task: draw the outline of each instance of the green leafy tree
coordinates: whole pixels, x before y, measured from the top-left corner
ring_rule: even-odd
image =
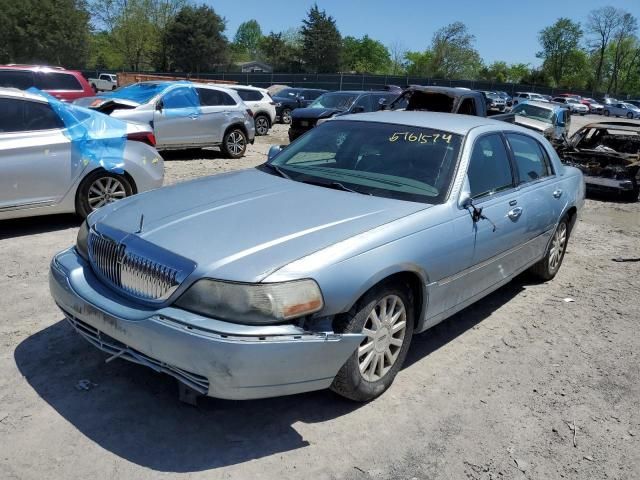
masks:
[[[360,39],[348,36],[343,39],[342,50],[342,69],[362,73],[378,73],[376,74],[388,73],[391,65],[391,60],[389,50],[380,42],[372,39],[366,35]]]
[[[621,73],[623,66],[628,60],[629,55],[633,53],[633,40],[638,27],[637,19],[629,13],[624,12],[621,17],[620,22],[614,34],[612,45],[611,66],[611,73],[608,85],[607,92],[619,92],[619,86]]]
[[[427,77],[431,75],[431,65],[433,56],[431,50],[425,50],[424,52],[408,51],[405,54],[407,74],[414,76],[422,76]]]
[[[602,81],[603,68],[605,60],[605,54],[615,32],[619,29],[624,13],[613,7],[608,6],[593,10],[589,13],[586,25],[586,31],[590,35],[589,44],[593,50],[596,57],[596,63],[593,88],[598,90]]]
[[[259,43],[263,36],[261,28],[257,21],[253,19],[242,23],[238,28],[233,41],[233,47],[237,52],[245,55],[249,59],[255,59],[258,57],[259,49]]]
[[[576,52],[579,48],[579,43],[582,36],[582,31],[580,25],[567,18],[559,18],[554,24],[541,30],[539,34],[539,41],[543,50],[537,53],[538,58],[543,59],[543,69],[548,72],[549,76],[553,79],[555,86],[559,86],[563,84],[563,80],[568,71],[572,70],[571,60],[576,57]]]
[[[294,37],[285,32],[275,33],[270,31],[269,35],[262,37],[259,44],[259,55],[263,60],[274,68],[274,70],[281,72],[297,72],[301,71],[301,47]]]
[[[227,59],[227,41],[223,34],[225,27],[225,21],[210,7],[205,5],[198,7],[184,6],[168,26],[165,39],[172,65],[185,72],[199,72],[213,69],[216,64],[224,63]]]
[[[479,54],[473,45],[476,38],[468,32],[466,25],[461,22],[455,22],[437,30],[433,37],[431,49],[432,57],[430,68],[432,76],[449,79],[475,78],[481,66],[481,60]]]
[[[325,73],[338,71],[340,64],[342,41],[340,33],[337,28],[334,18],[326,14],[324,10],[320,10],[316,4],[310,10],[306,19],[303,20],[303,25],[301,29],[303,57],[307,67],[311,72]]]
[[[19,63],[39,63],[78,68],[84,66],[88,54],[89,30],[89,15],[87,6],[84,0],[0,0],[0,61]]]

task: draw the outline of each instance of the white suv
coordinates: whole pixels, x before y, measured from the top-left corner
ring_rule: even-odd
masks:
[[[275,121],[276,115],[276,104],[266,89],[249,86],[229,86],[234,89],[247,106],[252,110],[255,123],[255,130],[257,135],[266,135]]]

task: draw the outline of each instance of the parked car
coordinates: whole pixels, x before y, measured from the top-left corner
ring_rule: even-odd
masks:
[[[244,155],[248,143],[254,143],[255,127],[252,112],[234,90],[213,85],[179,81],[151,81],[129,85],[112,92],[108,92],[95,97],[81,99],[77,103],[126,121],[141,123],[152,126],[157,143],[156,147],[161,150],[219,146],[224,155],[230,158],[239,158]]]
[[[496,91],[495,93],[505,100],[507,107],[511,107],[512,105],[512,98],[507,92],[503,91]]]
[[[596,100],[592,98],[584,98],[583,101],[589,108],[590,113],[598,114],[602,114],[604,110],[604,105],[601,104]]]
[[[89,78],[88,80],[92,88],[95,92],[104,91],[109,91],[114,90],[118,87],[117,78],[117,74],[102,73],[96,78]]]
[[[588,107],[577,100],[573,98],[569,97],[555,97],[552,102],[563,104],[567,106],[573,114],[585,115],[585,114],[589,113],[589,107]]]
[[[506,102],[504,98],[503,98],[495,92],[489,91],[480,91],[485,98],[486,103],[489,114],[494,113],[500,113],[505,111],[506,107]]]
[[[114,359],[129,360],[173,376],[198,393],[226,399],[262,398],[328,388],[356,401],[368,401],[385,392],[401,368],[414,334],[424,331],[495,290],[528,268],[545,281],[553,278],[561,266],[571,231],[583,202],[584,184],[581,171],[561,164],[553,148],[543,137],[523,128],[481,117],[424,112],[389,111],[340,116],[324,123],[284,149],[272,146],[268,162],[254,169],[213,176],[152,191],[98,210],[81,226],[75,246],[56,255],[51,263],[50,288],[56,303],[79,334]]]
[[[87,81],[81,73],[77,71],[69,70],[59,67],[50,67],[31,65],[22,65],[11,64],[7,65],[0,65],[0,87],[16,88],[24,90],[34,87],[47,93],[63,101],[72,101],[79,98],[95,95],[93,90]]]
[[[583,172],[588,191],[594,191],[614,193],[622,199],[628,201],[637,201],[640,191],[640,163],[637,156],[640,151],[640,124],[626,121],[609,121],[598,123],[591,123],[578,130],[569,140],[565,147],[557,150],[564,163],[577,167]]]
[[[291,125],[288,132],[289,141],[293,141],[311,129],[333,117],[353,113],[360,113],[377,111],[383,109],[399,96],[397,92],[377,91],[338,91],[323,94],[306,108],[296,109],[291,116]]]
[[[266,89],[249,86],[229,86],[235,90],[243,101],[252,111],[255,125],[256,135],[266,135],[276,119],[276,103],[271,97]]]
[[[327,90],[318,89],[296,88],[286,88],[277,92],[273,97],[273,98],[276,103],[276,113],[277,117],[282,123],[287,124],[291,123],[291,112],[296,109],[308,106],[316,100],[321,95],[327,92]]]
[[[511,113],[515,115],[514,123],[536,131],[544,136],[554,145],[564,142],[568,138],[571,118],[569,107],[553,103],[536,101],[522,101],[512,109]]]
[[[520,102],[525,100],[548,101],[545,97],[540,94],[535,93],[531,92],[516,92],[513,98],[513,105],[517,105]]]
[[[605,116],[624,117],[631,119],[640,118],[640,108],[630,103],[622,102],[618,102],[618,103],[606,105],[603,112]]]
[[[626,103],[629,103],[635,106],[640,108],[640,100],[626,100]]]
[[[127,123],[35,93],[0,87],[0,219],[5,219],[59,213],[75,212],[83,217],[97,208],[119,199],[161,186],[164,172],[162,158],[154,148],[154,137],[149,127]]]

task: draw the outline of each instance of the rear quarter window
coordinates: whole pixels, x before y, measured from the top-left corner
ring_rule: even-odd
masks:
[[[75,76],[69,73],[50,72],[48,73],[38,73],[36,76],[36,87],[42,90],[70,90],[81,91],[83,90],[82,86]]]

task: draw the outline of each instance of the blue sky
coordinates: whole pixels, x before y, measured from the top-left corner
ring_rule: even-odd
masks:
[[[367,34],[387,45],[397,41],[410,50],[424,50],[429,44],[434,31],[447,24],[459,20],[466,24],[476,39],[476,47],[485,61],[504,60],[511,63],[523,62],[538,66],[539,60],[534,56],[539,49],[537,35],[540,30],[562,16],[568,17],[575,21],[584,22],[590,10],[609,5],[626,10],[640,19],[640,0],[539,0],[533,1],[511,0],[447,0],[443,1],[413,0],[393,1],[369,0],[318,0],[317,4],[335,18],[342,35],[362,36]],[[242,22],[254,18],[259,22],[264,32],[285,30],[291,27],[298,27],[314,0],[205,0],[208,4],[227,20],[226,35],[231,39]]]

